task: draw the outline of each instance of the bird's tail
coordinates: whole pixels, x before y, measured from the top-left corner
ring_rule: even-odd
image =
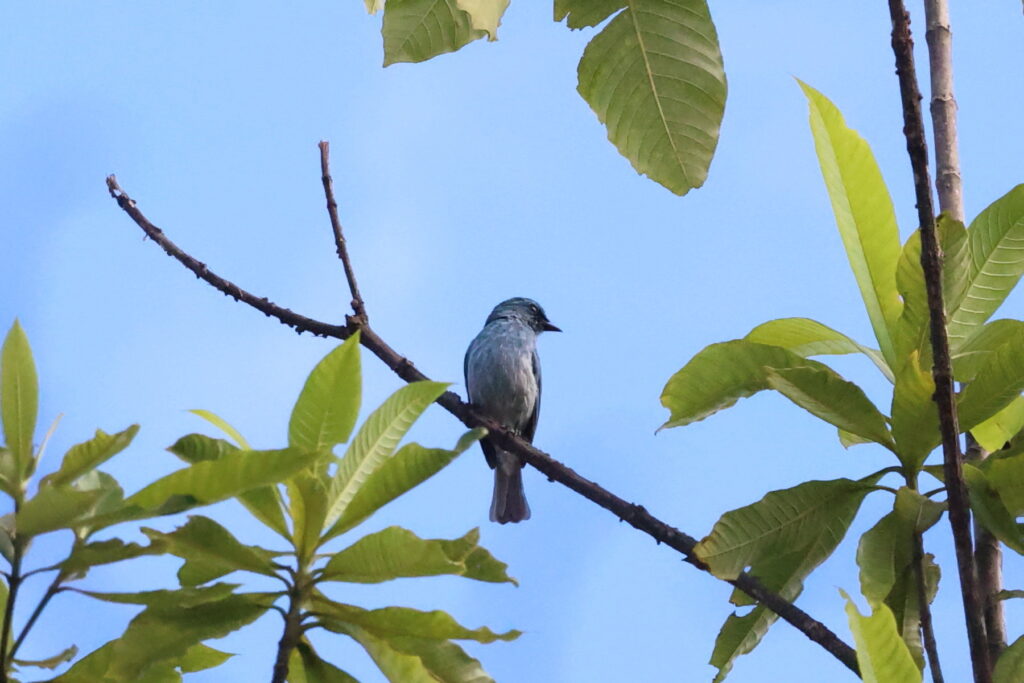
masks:
[[[503,524],[511,522],[516,523],[529,519],[531,515],[529,506],[525,498],[522,479],[522,465],[517,457],[509,453],[498,451],[498,466],[494,469],[495,481],[489,520]]]

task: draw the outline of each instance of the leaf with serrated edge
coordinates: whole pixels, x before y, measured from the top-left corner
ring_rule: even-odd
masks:
[[[866,617],[862,615],[845,591],[840,591],[847,603],[846,610],[856,646],[858,663],[862,680],[866,683],[921,683],[922,676],[905,643],[897,631],[895,619],[889,607],[882,603],[873,604],[872,614]]]
[[[892,337],[892,332],[902,308],[896,285],[896,269],[900,248],[897,224],[891,198],[868,143],[857,133],[847,126],[838,108],[822,94],[805,83],[798,81],[808,101],[811,127],[823,177],[830,196],[837,225],[881,351],[889,366],[895,370],[898,364]]]
[[[16,318],[0,350],[0,416],[2,420],[5,443],[13,458],[19,481],[12,484],[20,484],[20,480],[30,468],[32,460],[33,441],[38,409],[38,381],[34,362],[28,339],[18,320]]]
[[[360,488],[393,452],[398,443],[429,405],[444,392],[449,384],[423,381],[409,384],[399,389],[368,417],[351,442],[332,479],[328,499],[329,503],[326,526],[332,527]]]
[[[486,430],[478,428],[463,435],[452,450],[438,449],[428,449],[414,443],[403,446],[393,457],[386,460],[367,480],[354,496],[338,520],[324,537],[323,541],[336,537],[359,524],[384,505],[427,480],[446,466],[486,434]]]
[[[716,30],[705,0],[633,0],[588,43],[578,66],[578,90],[607,129],[609,139],[639,172],[680,196],[704,183],[717,143],[726,100],[727,84]],[[602,3],[595,15],[602,13],[607,6]]]
[[[969,230],[971,266],[963,301],[949,316],[948,331],[951,349],[956,350],[971,336],[972,332],[992,315],[1016,285],[1024,271],[1024,184],[1016,186],[985,209],[972,221]]]
[[[310,373],[293,408],[289,422],[288,441],[290,447],[308,451],[330,450],[337,444],[347,441],[358,417],[362,394],[359,346],[359,333],[357,332],[323,358]]]

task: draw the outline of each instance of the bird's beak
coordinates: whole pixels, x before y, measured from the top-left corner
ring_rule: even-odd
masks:
[[[542,326],[542,330],[547,331],[562,332],[562,330],[548,321],[545,321]]]

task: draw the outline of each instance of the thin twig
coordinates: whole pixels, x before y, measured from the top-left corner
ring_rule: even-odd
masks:
[[[694,553],[695,539],[657,519],[641,506],[627,502],[597,484],[582,477],[574,471],[505,429],[501,425],[480,413],[450,390],[435,401],[469,427],[485,427],[501,448],[517,455],[547,476],[613,513],[623,521],[683,554],[686,561],[705,572],[710,570]],[[333,325],[303,316],[250,293],[210,271],[206,265],[184,252],[144,216],[135,203],[118,185],[114,176],[109,176],[106,181],[110,194],[147,236],[188,269],[219,291],[251,306],[301,333],[307,331],[316,335],[344,340],[359,329],[361,344],[407,383],[429,379],[405,357],[399,354],[380,338],[369,325],[351,316],[346,326]],[[858,672],[855,651],[826,626],[766,587],[756,577],[743,573],[728,582],[768,608],[826,650],[852,671]]]
[[[54,578],[44,595],[35,608],[13,645],[9,656],[13,660],[20,647],[51,599],[62,590],[61,585],[66,576],[63,572],[59,572]]]
[[[926,654],[933,683],[940,683],[944,682],[934,630],[933,626],[927,587],[927,578],[924,565],[924,553],[923,538],[920,532],[915,531],[913,535],[913,567],[917,589],[917,597],[919,608],[919,620]]]
[[[364,322],[368,321],[364,302],[360,293],[347,248],[346,242],[338,214],[338,209],[333,190],[333,183],[329,167],[329,142],[324,140],[319,142],[322,177],[322,182],[326,198],[327,206],[335,242],[337,255],[342,262],[352,299],[351,304],[355,316]]]
[[[954,539],[975,683],[991,683],[991,672],[982,607],[977,593],[969,506],[963,477],[958,425],[948,340],[945,325],[941,280],[942,256],[937,240],[928,166],[928,154],[920,105],[921,97],[917,83],[908,15],[901,0],[888,0],[892,25],[892,44],[899,80],[904,118],[904,132],[913,172],[921,239],[921,261],[925,279],[930,318],[930,337],[933,354],[933,376],[936,388],[934,399],[937,405],[942,443],[950,522]]]
[[[11,564],[12,568],[9,580],[8,592],[1,629],[0,642],[0,682],[5,683],[9,680],[8,671],[12,657],[8,656],[8,646],[13,628],[13,613],[18,593],[22,580],[20,573],[23,553],[23,543],[16,537],[13,544],[13,555]]]

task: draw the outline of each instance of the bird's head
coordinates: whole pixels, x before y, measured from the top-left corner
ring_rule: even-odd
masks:
[[[520,297],[515,297],[502,302],[494,308],[487,319],[487,323],[501,319],[515,319],[529,326],[536,332],[551,331],[560,332],[561,330],[550,322],[541,306],[531,299]]]

